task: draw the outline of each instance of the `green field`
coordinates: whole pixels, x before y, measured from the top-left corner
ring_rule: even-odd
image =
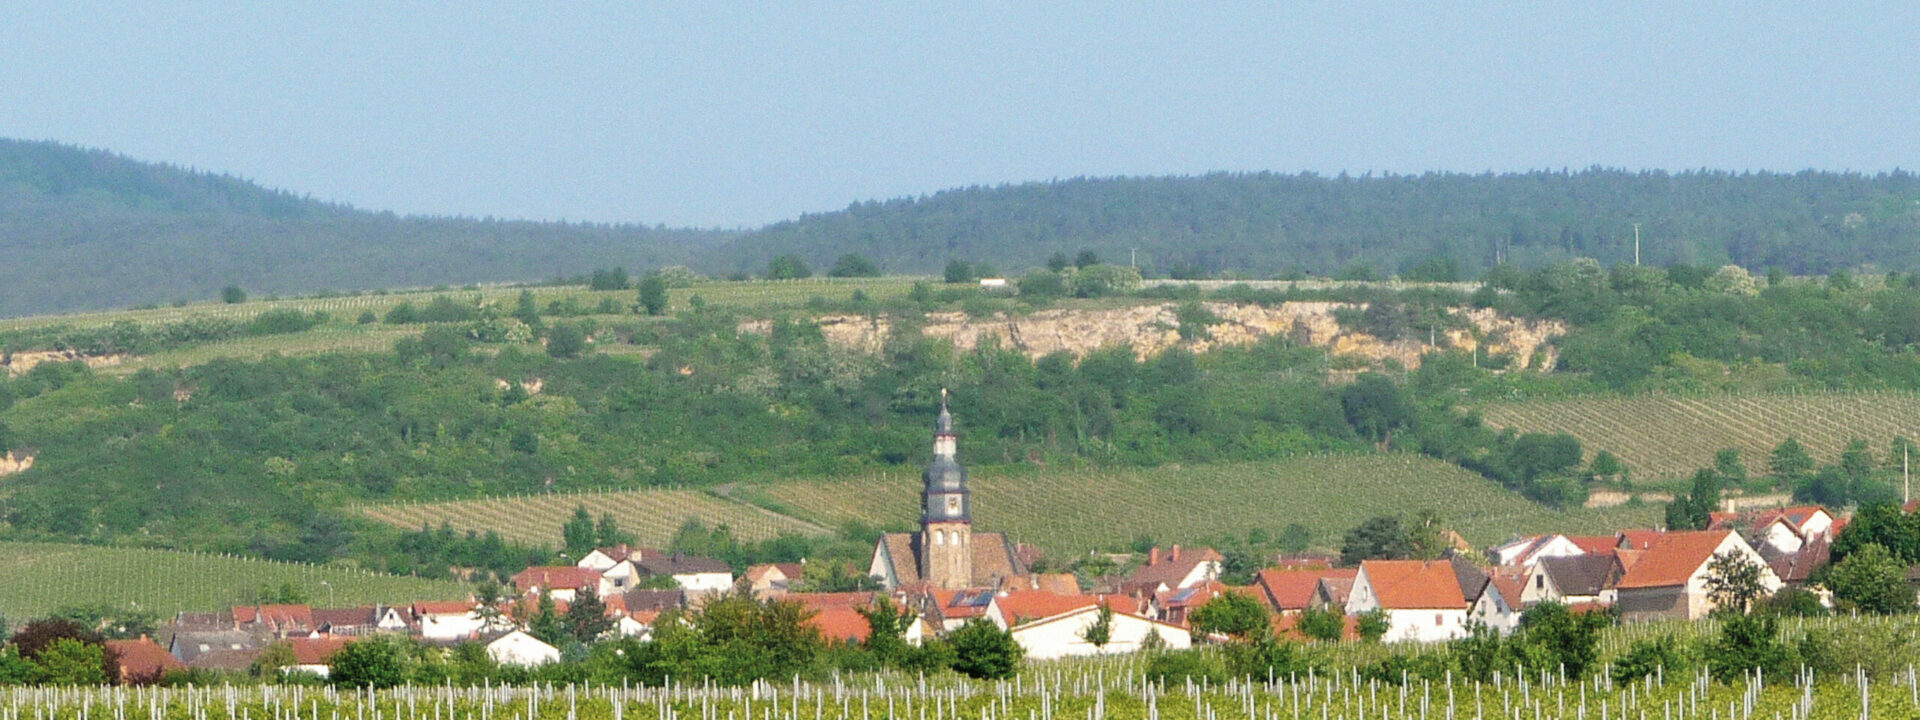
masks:
[[[1613,453],[1627,465],[1636,479],[1681,478],[1713,463],[1714,453],[1723,448],[1737,448],[1749,472],[1763,472],[1771,450],[1790,435],[1798,439],[1819,464],[1836,462],[1842,449],[1853,439],[1866,439],[1878,457],[1884,457],[1893,437],[1920,438],[1920,395],[1900,392],[1820,394],[1733,394],[1606,396],[1491,404],[1481,410],[1488,424],[1525,432],[1564,432],[1579,438],[1589,455],[1602,449]]]
[[[12,620],[35,617],[65,605],[86,604],[132,605],[165,615],[180,611],[207,611],[235,604],[246,591],[265,585],[277,589],[287,583],[319,605],[355,606],[364,604],[459,599],[468,592],[460,583],[378,574],[346,568],[284,563],[231,556],[159,550],[99,547],[64,544],[0,542],[0,615]]]
[[[696,490],[663,489],[538,495],[476,500],[363,506],[357,510],[370,518],[408,529],[449,525],[456,530],[495,531],[508,541],[553,548],[560,544],[562,527],[578,507],[585,507],[597,518],[602,513],[612,513],[621,529],[634,534],[642,546],[664,547],[687,520],[697,520],[709,527],[726,524],[739,539],[758,541],[786,534],[819,534],[825,530],[810,523]]]
[[[1272,535],[1291,522],[1307,526],[1317,547],[1338,547],[1341,535],[1370,516],[1434,508],[1465,537],[1478,545],[1498,542],[1513,534],[1534,532],[1603,533],[1623,528],[1652,526],[1659,518],[1659,507],[1641,506],[1557,511],[1541,506],[1461,468],[1415,455],[1315,456],[1277,461],[1133,470],[1050,469],[1034,471],[983,469],[971,477],[979,530],[1004,531],[1057,557],[1123,546],[1143,535],[1161,542],[1198,543],[1260,529]],[[848,480],[773,483],[743,487],[736,494],[829,526],[852,519],[880,526],[907,526],[918,518],[918,474],[902,472]]]

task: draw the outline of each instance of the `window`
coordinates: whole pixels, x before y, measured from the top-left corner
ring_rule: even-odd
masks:
[[[1535,577],[1536,583],[1535,581],[1536,590],[1544,587],[1544,575],[1536,575]]]
[[[943,532],[935,530],[933,534],[935,545],[943,545],[944,541]]]
[[[1439,613],[1436,613],[1435,618],[1435,626],[1438,627],[1444,625],[1443,619],[1443,615]]]

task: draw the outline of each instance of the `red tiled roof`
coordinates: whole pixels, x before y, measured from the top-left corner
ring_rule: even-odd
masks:
[[[1450,561],[1378,560],[1362,562],[1361,574],[1366,577],[1380,606],[1389,609],[1464,609],[1469,607]]]
[[[577,590],[583,588],[598,588],[603,574],[598,571],[574,566],[534,566],[527,569],[513,576],[512,581],[516,588],[526,591],[537,587],[545,591],[560,590]]]
[[[1027,621],[1041,619],[1080,608],[1099,604],[1095,596],[1079,595],[1058,595],[1050,592],[1028,590],[1015,592],[995,598],[994,604],[998,606],[1002,617],[1012,626]]]
[[[117,655],[120,671],[121,683],[151,682],[156,680],[167,671],[186,668],[184,664],[150,639],[144,636],[135,640],[108,640],[105,645]]]
[[[823,611],[830,608],[848,608],[865,607],[874,603],[876,595],[874,592],[840,592],[838,593],[789,593],[778,599],[785,601],[796,602],[807,608]]]
[[[837,606],[821,610],[804,621],[803,625],[818,629],[827,642],[863,643],[870,636],[870,629],[864,617],[852,607]]]
[[[1619,533],[1621,541],[1620,548],[1634,550],[1644,550],[1666,533],[1658,530],[1626,530]]]
[[[235,606],[231,608],[231,613],[236,623],[242,624],[261,623],[285,626],[310,627],[312,623],[312,609],[309,605],[299,604],[268,604],[256,606]]]
[[[1012,577],[1008,584],[1008,589],[1040,590],[1062,595],[1071,595],[1080,594],[1081,590],[1077,578],[1071,573],[1037,573]]]
[[[1619,537],[1612,535],[1602,536],[1568,536],[1569,540],[1587,554],[1595,554],[1599,555],[1612,554],[1618,549]]]
[[[463,615],[474,611],[480,604],[472,602],[416,602],[411,606],[413,611],[417,615]]]
[[[1272,616],[1272,622],[1276,636],[1300,640],[1311,640],[1306,635],[1298,630],[1298,624],[1302,617],[1300,613]],[[1358,617],[1343,614],[1342,641],[1354,641],[1360,639],[1360,635],[1358,631]]]
[[[325,665],[329,663],[334,654],[352,640],[352,638],[330,637],[320,638],[292,638],[285,640],[292,649],[296,664],[303,665]]]
[[[1260,571],[1256,579],[1256,586],[1262,590],[1261,598],[1277,611],[1303,610],[1309,606],[1321,578],[1340,578],[1351,579],[1357,576],[1358,570],[1354,568],[1338,569],[1268,569]]]
[[[1170,587],[1175,586],[1192,573],[1203,562],[1218,562],[1224,559],[1220,553],[1208,547],[1182,549],[1175,545],[1167,554],[1161,555],[1157,547],[1151,551],[1148,563],[1135,570],[1124,582],[1130,585],[1164,583]]]
[[[1652,540],[1643,555],[1628,569],[1618,585],[1621,589],[1683,585],[1703,565],[1710,560],[1715,550],[1733,533],[1727,530],[1709,531],[1681,531],[1664,533],[1659,538]]]

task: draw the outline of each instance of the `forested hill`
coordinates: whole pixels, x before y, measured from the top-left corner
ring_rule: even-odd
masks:
[[[843,211],[806,216],[745,235],[712,257],[725,271],[762,269],[769,258],[789,252],[823,264],[846,252],[864,254],[888,272],[936,272],[949,258],[985,262],[1008,274],[1043,263],[1055,253],[1092,249],[1104,260],[1126,262],[1132,250],[1147,273],[1232,271],[1261,276],[1298,272],[1328,274],[1362,263],[1384,276],[1436,257],[1450,258],[1467,275],[1500,261],[1533,267],[1584,255],[1611,264],[1633,261],[1633,222],[1641,223],[1644,264],[1740,264],[1756,270],[1777,267],[1791,273],[1823,273],[1836,267],[1920,268],[1920,178],[1912,174],[1637,172],[1598,170],[1512,174],[1333,177],[1269,174],[1218,174],[1195,177],[1089,179],[958,189],[920,198],[856,204]]]
[[[255,295],[528,280],[584,274],[598,267],[649,268],[685,262],[731,237],[728,233],[657,228],[396,216],[319,202],[226,176],[137,161],[114,154],[51,143],[0,140],[0,317],[212,298],[227,284],[237,284]]]

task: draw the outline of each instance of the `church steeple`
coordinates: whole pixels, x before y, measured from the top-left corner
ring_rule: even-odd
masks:
[[[957,437],[953,428],[953,420],[947,405],[947,393],[943,388],[941,410],[936,423],[934,438],[934,457],[924,472],[922,531],[918,540],[922,578],[942,589],[966,588],[972,584],[972,556],[970,502],[966,470],[957,461]]]

